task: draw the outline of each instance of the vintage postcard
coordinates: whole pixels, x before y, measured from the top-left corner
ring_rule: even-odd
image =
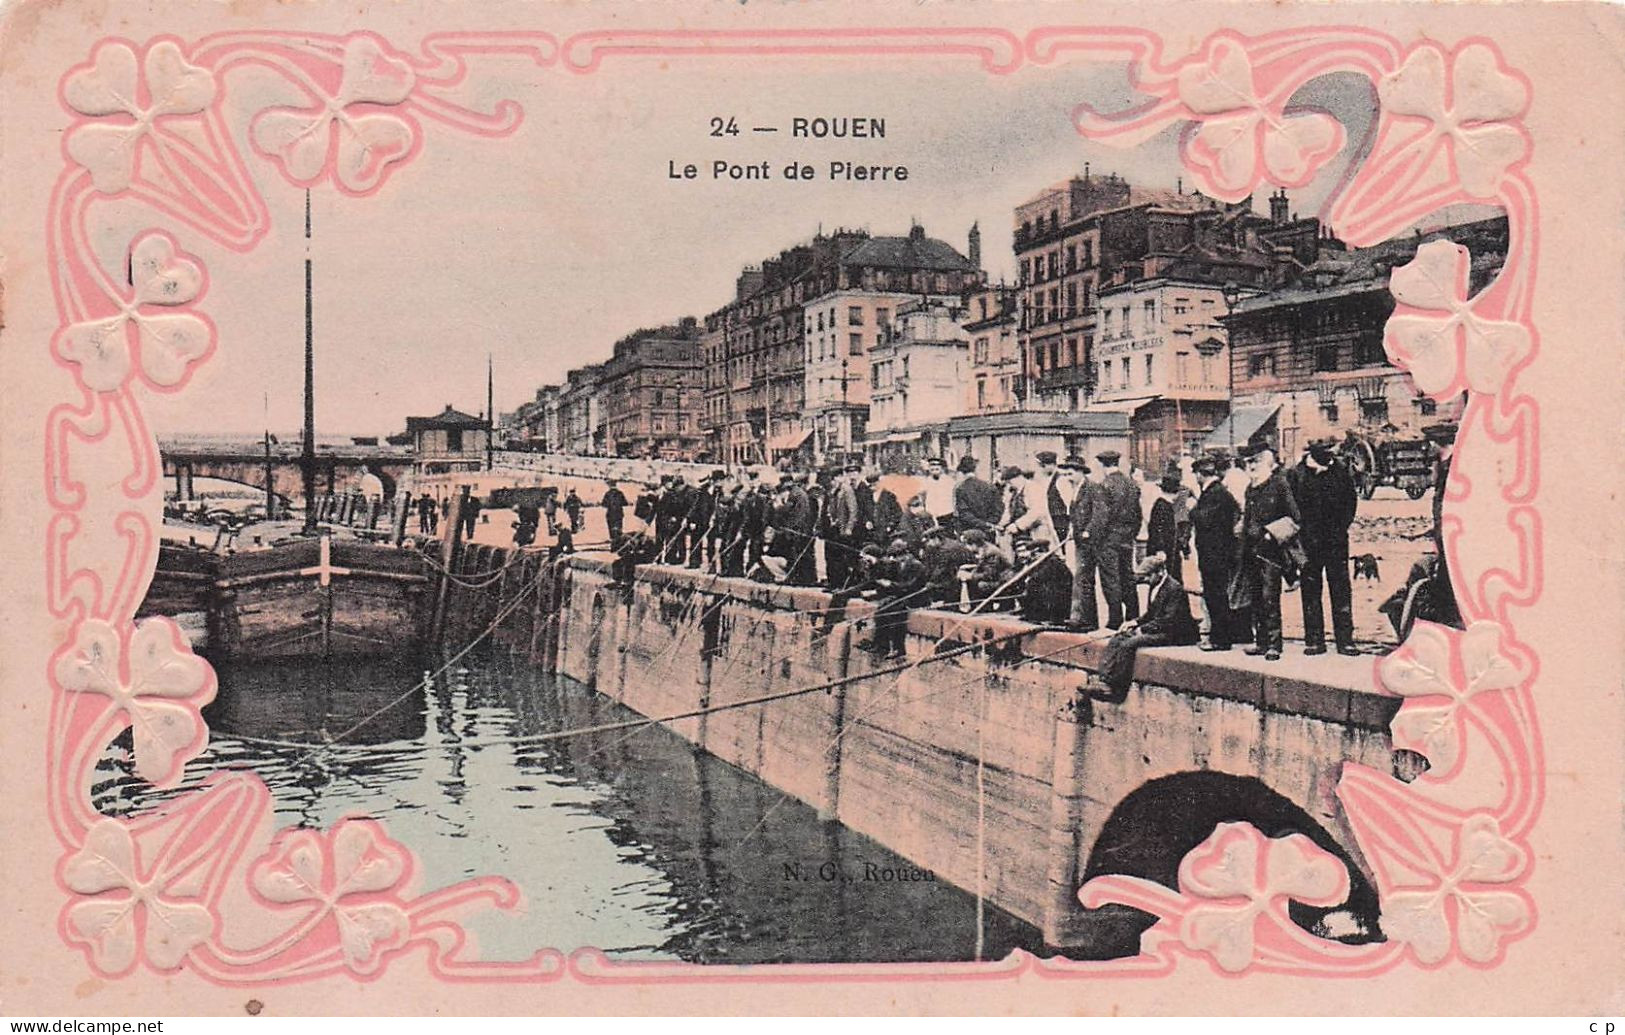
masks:
[[[12,1016],[650,1012],[1619,1013],[1625,1006],[1621,528],[1622,18],[1606,5],[424,3],[15,1],[0,9],[3,573],[0,1009]]]

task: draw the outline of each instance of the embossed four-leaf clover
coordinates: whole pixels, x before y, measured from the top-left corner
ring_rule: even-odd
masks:
[[[1526,852],[1503,836],[1494,817],[1479,812],[1468,819],[1454,840],[1452,861],[1433,875],[1436,882],[1429,888],[1404,887],[1385,894],[1382,903],[1381,925],[1388,938],[1408,944],[1421,962],[1431,964],[1442,961],[1455,943],[1464,958],[1477,963],[1491,963],[1504,940],[1525,930],[1532,919],[1529,903],[1523,893],[1493,886],[1510,882],[1525,870]]]
[[[1470,43],[1452,54],[1447,72],[1445,53],[1434,43],[1424,43],[1410,51],[1400,68],[1378,82],[1379,99],[1385,112],[1394,115],[1424,118],[1431,122],[1428,136],[1448,140],[1458,182],[1468,194],[1482,198],[1493,198],[1507,169],[1528,154],[1528,140],[1511,122],[1520,116],[1529,102],[1526,84],[1503,68],[1493,49],[1480,43]]]
[[[1178,98],[1200,119],[1201,126],[1186,144],[1187,159],[1221,196],[1234,197],[1249,194],[1264,178],[1259,165],[1272,181],[1288,187],[1306,184],[1323,161],[1341,147],[1344,137],[1341,125],[1331,116],[1317,112],[1301,112],[1288,115],[1274,110],[1261,96],[1249,56],[1238,41],[1222,37],[1214,41],[1205,61],[1196,61],[1181,68],[1178,75]]]
[[[142,235],[132,246],[130,268],[133,284],[126,295],[112,299],[119,309],[112,315],[80,321],[61,329],[54,344],[57,354],[78,366],[80,380],[93,391],[115,391],[125,383],[135,362],[146,380],[157,388],[172,388],[184,382],[193,366],[213,352],[216,332],[211,320],[189,308],[203,290],[205,276],[197,260],[178,252],[174,241],[167,233],[155,231]]]
[[[252,882],[257,893],[270,902],[290,905],[310,903],[317,911],[316,921],[330,914],[335,921],[339,948],[348,965],[359,973],[376,971],[386,951],[403,943],[411,927],[406,910],[385,895],[402,882],[407,873],[409,858],[404,847],[386,836],[375,822],[364,820],[343,820],[327,833],[300,829],[280,836],[269,856],[254,867]]]
[[[86,945],[94,965],[104,973],[121,973],[136,963],[138,943],[148,963],[165,971],[178,968],[192,947],[208,939],[215,926],[210,910],[196,901],[188,902],[161,873],[143,871],[138,850],[128,829],[118,820],[103,819],[91,826],[80,849],[65,862],[62,874],[65,885],[80,896],[93,896],[70,902],[63,915],[69,938]]]
[[[306,186],[320,178],[331,160],[336,183],[353,194],[368,191],[381,181],[389,163],[405,158],[415,144],[417,130],[413,123],[398,115],[356,106],[367,105],[398,105],[407,99],[415,84],[415,73],[405,61],[386,52],[383,45],[375,36],[360,34],[349,37],[344,44],[340,81],[336,91],[309,108],[273,107],[260,114],[252,124],[251,137],[259,150],[278,159],[290,179]]]
[[[1379,662],[1379,676],[1384,687],[1407,698],[1391,723],[1394,746],[1425,754],[1433,772],[1442,775],[1453,771],[1461,755],[1463,736],[1459,714],[1478,693],[1515,688],[1529,677],[1523,662],[1501,651],[1502,626],[1492,621],[1478,621],[1461,633],[1430,623],[1417,623],[1404,644]]]
[[[216,85],[213,76],[206,70],[187,62],[177,43],[163,39],[148,48],[139,63],[135,51],[125,42],[109,42],[97,47],[89,64],[71,73],[63,84],[63,98],[74,111],[97,119],[71,128],[64,144],[70,158],[87,169],[98,192],[116,194],[126,190],[134,180],[141,145],[165,117],[189,115],[204,111],[215,99]]]
[[[1470,260],[1468,249],[1448,240],[1434,240],[1420,246],[1412,262],[1392,269],[1389,288],[1398,303],[1429,313],[1396,312],[1385,325],[1384,347],[1391,360],[1409,370],[1419,390],[1430,395],[1452,395],[1458,392],[1462,376],[1474,391],[1492,394],[1500,390],[1509,371],[1532,350],[1530,330],[1520,323],[1481,316],[1474,310],[1479,298],[1468,299]]]
[[[135,626],[126,636],[106,621],[89,618],[78,625],[73,642],[57,657],[53,670],[57,683],[67,691],[106,695],[131,723],[136,774],[159,787],[179,781],[185,763],[207,743],[207,730],[199,710],[214,698],[216,687],[211,668],[188,649],[179,628],[167,618],[150,618]]]
[[[1349,888],[1346,866],[1301,833],[1279,838],[1268,838],[1248,823],[1221,823],[1209,837],[1184,857],[1178,872],[1181,893],[1216,902],[1192,907],[1181,920],[1180,938],[1185,947],[1210,954],[1221,968],[1234,973],[1245,969],[1253,959],[1257,921],[1283,898],[1315,905],[1333,905],[1345,899]]]

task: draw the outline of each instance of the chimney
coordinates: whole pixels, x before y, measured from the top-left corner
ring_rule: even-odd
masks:
[[[1284,188],[1277,193],[1272,191],[1269,199],[1270,207],[1270,217],[1271,221],[1278,224],[1286,222],[1288,218],[1288,208],[1289,202]]]
[[[1182,177],[1178,177],[1176,180],[1176,194],[1183,195]]]
[[[918,241],[923,240],[925,236],[925,232],[923,226],[916,222],[911,225],[909,236],[911,240]]]
[[[968,234],[968,251],[967,256],[972,267],[978,270],[982,268],[981,257],[981,235],[979,229],[979,223],[974,222]]]

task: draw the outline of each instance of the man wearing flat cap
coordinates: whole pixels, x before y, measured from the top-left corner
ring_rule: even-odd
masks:
[[[1323,588],[1329,590],[1336,650],[1343,655],[1355,655],[1349,559],[1349,531],[1355,515],[1357,496],[1353,480],[1345,464],[1336,456],[1334,440],[1323,439],[1310,443],[1301,462],[1290,472],[1289,481],[1304,521],[1300,537],[1307,562],[1302,567],[1300,592],[1305,632],[1305,654],[1316,655],[1326,652]]]
[[[1119,467],[1121,456],[1117,451],[1108,449],[1098,453],[1095,458],[1105,473],[1101,481],[1108,516],[1105,542],[1100,546],[1101,579],[1108,610],[1107,626],[1116,630],[1126,618],[1136,620],[1141,612],[1133,570],[1133,548],[1143,516],[1139,488]]]

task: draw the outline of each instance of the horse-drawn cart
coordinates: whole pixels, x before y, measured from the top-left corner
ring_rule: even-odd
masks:
[[[1343,443],[1341,451],[1346,460],[1361,498],[1370,500],[1379,486],[1389,485],[1402,489],[1412,499],[1420,499],[1432,485],[1439,452],[1437,446],[1426,438],[1405,438],[1361,435],[1350,432]]]

